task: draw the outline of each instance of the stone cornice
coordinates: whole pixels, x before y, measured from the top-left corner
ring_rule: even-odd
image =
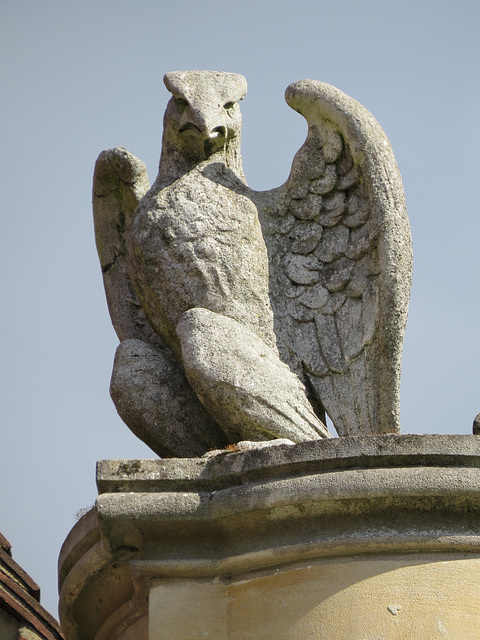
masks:
[[[64,544],[59,561],[60,613],[67,638],[76,638],[75,600],[96,613],[97,619],[91,619],[88,633],[99,640],[110,637],[111,630],[145,614],[147,594],[152,580],[178,579],[231,580],[243,575],[327,558],[406,553],[480,554],[480,439],[476,436],[443,436],[392,435],[343,438],[276,446],[202,459],[120,460],[98,462],[97,479],[99,494],[95,508],[75,525]],[[111,582],[120,585],[107,603],[101,595]]]

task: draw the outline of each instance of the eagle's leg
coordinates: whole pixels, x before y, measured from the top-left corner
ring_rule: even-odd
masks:
[[[118,413],[131,430],[161,457],[193,457],[200,456],[212,447],[223,448],[227,443],[224,433],[209,415],[198,399],[168,348],[159,348],[139,339],[128,339],[121,342],[116,352],[110,388],[110,392]]]
[[[307,399],[305,388],[298,377],[281,361],[276,350],[266,345],[261,338],[234,319],[201,308],[194,308],[183,314],[177,326],[177,334],[180,341],[184,368],[191,385],[208,411],[222,427],[230,442],[241,440],[267,440],[275,438],[287,438],[296,442],[331,437],[327,429],[315,414]]]

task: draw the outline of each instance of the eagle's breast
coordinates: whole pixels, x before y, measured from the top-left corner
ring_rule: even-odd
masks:
[[[152,189],[140,204],[136,212],[129,237],[128,247],[130,275],[151,323],[166,342],[176,349],[175,327],[182,314],[190,308],[201,307],[229,317],[247,326],[270,345],[274,344],[273,321],[268,292],[268,259],[256,208],[250,199],[207,177],[198,170],[193,170],[160,191]]]

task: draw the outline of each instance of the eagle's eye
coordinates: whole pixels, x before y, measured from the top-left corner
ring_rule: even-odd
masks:
[[[235,105],[235,103],[233,102],[228,102],[224,104],[224,108],[227,110],[228,110],[232,109]]]
[[[188,101],[185,99],[180,97],[176,97],[175,100],[176,105],[180,108],[183,109],[188,106]]]

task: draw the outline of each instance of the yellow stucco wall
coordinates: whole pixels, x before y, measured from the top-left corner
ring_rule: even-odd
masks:
[[[478,640],[480,636],[480,556],[465,554],[400,554],[393,556],[381,555],[323,560],[238,578],[228,583],[217,581],[165,581],[154,583],[150,593],[150,617],[149,640],[189,640],[193,638],[214,640],[429,640],[438,638],[447,640]]]

